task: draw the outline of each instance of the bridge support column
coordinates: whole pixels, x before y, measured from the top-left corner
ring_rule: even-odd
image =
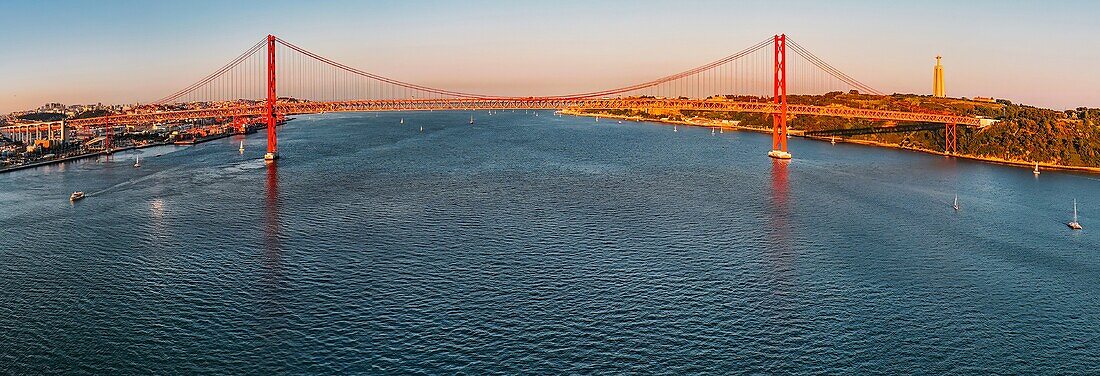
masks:
[[[105,132],[104,147],[106,155],[109,155],[111,151],[111,142],[110,144],[111,129],[110,116],[108,115],[105,119]]]
[[[773,149],[768,153],[769,157],[780,159],[789,159],[793,156],[787,151],[787,92],[785,46],[785,34],[774,36],[774,102],[777,106],[775,112],[772,113],[773,117]]]
[[[275,48],[275,38],[272,34],[267,36],[267,44],[268,54],[267,58],[268,62],[267,67],[267,90],[266,109],[265,114],[267,126],[267,152],[263,158],[267,161],[273,161],[278,158],[276,129],[277,123],[275,113],[275,104],[277,99],[276,92]]]
[[[945,155],[955,155],[957,152],[957,134],[956,130],[957,128],[956,124],[948,123],[945,126]]]

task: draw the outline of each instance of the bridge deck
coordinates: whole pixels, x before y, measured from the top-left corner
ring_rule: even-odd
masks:
[[[331,102],[279,102],[276,107],[277,113],[290,114],[329,112],[414,111],[441,110],[514,109],[636,110],[654,109],[667,110],[693,110],[762,113],[779,113],[780,105],[774,103],[709,100],[645,98],[605,99],[561,98],[460,98],[454,99],[375,100]],[[950,115],[852,108],[837,106],[788,105],[788,115],[831,116],[850,118],[950,124],[978,126],[980,122],[978,118]],[[131,114],[73,120],[66,123],[75,127],[96,127],[109,123],[115,125],[153,123],[217,117],[258,116],[266,114],[263,105]]]

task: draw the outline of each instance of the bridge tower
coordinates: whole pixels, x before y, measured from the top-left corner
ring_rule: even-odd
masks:
[[[110,115],[107,115],[105,119],[105,134],[104,145],[105,155],[109,156],[111,151],[111,122]]]
[[[275,106],[277,98],[276,90],[275,44],[276,40],[273,35],[267,35],[267,93],[265,114],[267,126],[267,152],[263,158],[267,161],[273,161],[278,158],[277,143]]]
[[[775,112],[772,113],[773,117],[773,149],[768,153],[769,157],[780,159],[789,159],[793,156],[787,151],[787,115],[788,111],[787,100],[786,59],[786,41],[785,34],[774,36],[774,102],[777,106]]]

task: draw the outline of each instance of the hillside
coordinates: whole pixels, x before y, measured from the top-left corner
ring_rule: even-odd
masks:
[[[897,94],[883,97],[853,93],[835,92],[817,96],[793,95],[788,97],[789,104],[836,105],[859,108],[928,112],[985,117],[1000,120],[996,124],[980,129],[959,127],[959,154],[981,158],[992,158],[1016,161],[1037,161],[1041,163],[1069,166],[1100,167],[1100,108],[1079,108],[1074,110],[1060,111],[1016,104],[1004,100],[985,102],[956,98],[935,98],[928,96]],[[664,118],[675,121],[693,117],[721,120],[739,120],[742,126],[764,128],[771,128],[771,116],[762,114],[691,111],[668,113],[648,113],[637,111],[602,111],[611,115],[634,116],[657,120]],[[931,150],[944,150],[944,132],[918,131],[905,133],[852,136],[852,138],[911,148]],[[788,120],[789,129],[807,131],[833,130],[884,126],[888,124],[869,120],[832,117],[793,116]],[[727,100],[748,101],[763,101],[767,98],[728,96]]]

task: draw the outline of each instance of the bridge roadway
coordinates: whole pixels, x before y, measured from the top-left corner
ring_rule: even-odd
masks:
[[[643,98],[616,98],[612,99],[578,98],[460,98],[438,99],[373,100],[326,102],[301,102],[281,101],[276,104],[275,112],[283,114],[296,114],[326,112],[417,111],[440,110],[570,109],[577,110],[691,110],[760,113],[779,113],[782,105],[768,102],[745,102],[717,100]],[[261,116],[266,114],[264,104],[205,109],[140,113],[71,120],[65,124],[75,127],[98,127],[109,123],[115,125],[143,124],[206,118],[222,118],[242,116]],[[926,113],[850,108],[841,106],[821,106],[788,104],[787,113],[793,115],[826,116],[880,120],[885,120],[978,126],[981,120],[971,117]]]

